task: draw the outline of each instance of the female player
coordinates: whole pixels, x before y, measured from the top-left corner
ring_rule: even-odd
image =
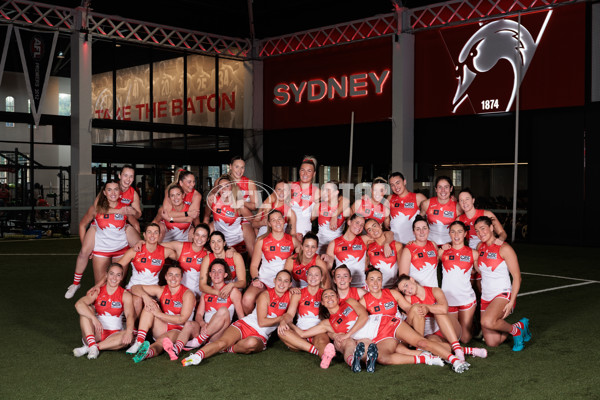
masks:
[[[295,250],[300,244],[297,239],[284,232],[284,218],[280,211],[276,210],[272,210],[268,216],[269,233],[257,240],[254,253],[251,260],[250,267],[250,274],[252,279],[252,283],[247,289],[243,297],[243,304],[245,312],[249,313],[254,307],[257,296],[267,288],[271,288],[272,283],[277,273],[284,269],[285,260],[293,254]]]
[[[169,221],[181,218],[190,217],[194,218],[192,221],[195,226],[200,222],[199,219],[200,208],[202,196],[199,192],[195,190],[196,180],[192,172],[180,168],[176,173],[174,181],[183,189],[184,194],[183,203],[190,208],[186,211],[178,211],[174,210],[169,195],[169,191],[171,184],[165,191],[165,195],[162,206],[162,209],[167,211],[164,219]],[[161,225],[161,231],[163,228]]]
[[[308,156],[303,159],[300,166],[299,175],[299,181],[291,183],[291,206],[296,214],[296,234],[299,239],[307,232],[312,230],[313,209],[317,204],[320,197],[320,192],[318,187],[313,182],[316,175],[316,169],[317,163],[315,158]]]
[[[478,252],[466,245],[467,230],[464,223],[460,221],[454,221],[449,226],[452,245],[448,250],[439,249],[439,253],[441,260],[443,276],[442,285],[442,289],[448,301],[448,313],[459,322],[462,329],[461,341],[466,344],[471,340],[472,334],[473,319],[476,309],[477,301],[476,296],[471,284],[471,277],[474,270],[474,264],[477,262]]]
[[[127,350],[127,354],[135,354],[132,360],[136,363],[158,355],[163,351],[163,339],[167,337],[171,340],[175,339],[185,323],[191,316],[195,303],[195,297],[193,293],[181,284],[182,270],[179,266],[173,265],[168,268],[165,276],[167,285],[163,286],[155,285],[134,285],[130,291],[135,295],[142,298],[144,303],[144,308],[140,317],[136,342]],[[151,346],[145,338],[151,327],[152,333],[156,340]],[[153,298],[159,298],[158,304]]]
[[[163,225],[165,229],[161,229],[161,236],[158,243],[175,241],[184,242],[188,242],[191,238],[190,230],[191,224],[194,219],[193,215],[189,215],[190,204],[185,204],[184,201],[185,194],[183,189],[178,184],[172,184],[167,191],[172,206],[171,210],[160,207],[153,221],[154,223]],[[183,213],[183,216],[177,217],[171,215]]]
[[[507,239],[507,234],[502,225],[493,213],[487,210],[477,209],[474,207],[475,199],[472,192],[467,187],[466,189],[461,190],[458,197],[459,204],[463,212],[457,219],[465,224],[468,235],[468,244],[472,249],[476,249],[480,241],[476,234],[475,235],[474,223],[479,217],[484,216],[489,217],[492,221],[496,238],[495,244],[500,245]]]
[[[294,286],[302,288],[306,287],[308,285],[307,278],[307,270],[313,266],[316,266],[321,269],[321,275],[323,279],[322,284],[323,287],[327,288],[331,285],[328,278],[328,270],[325,262],[320,259],[317,254],[317,250],[319,245],[319,239],[314,233],[308,232],[303,238],[302,243],[297,253],[287,258],[283,267],[292,274],[294,281]]]
[[[389,245],[392,249],[392,255],[386,256],[383,248],[386,243],[386,239],[381,225],[374,219],[368,219],[365,224],[365,230],[367,234],[373,241],[367,246],[367,253],[366,266],[371,265],[380,271],[383,277],[383,284],[386,289],[396,288],[398,279],[398,260],[402,252],[403,248],[402,244],[396,241],[392,241]]]
[[[529,329],[529,320],[524,318],[512,325],[505,321],[505,318],[513,312],[521,282],[521,275],[517,257],[512,247],[506,243],[499,245],[495,243],[494,230],[492,220],[488,217],[484,216],[478,218],[475,222],[475,230],[481,242],[478,250],[479,254],[476,267],[482,275],[481,318],[482,331],[487,345],[495,347],[503,343],[510,334],[513,338],[513,351],[521,351],[524,347],[524,342],[528,342],[531,338],[531,333]]]
[[[380,177],[378,177],[373,180],[371,187],[371,193],[370,197],[364,196],[353,204],[351,213],[359,215],[366,219],[373,218],[382,225],[389,216],[389,207],[385,198],[387,181]]]
[[[403,250],[398,263],[400,275],[404,274],[413,277],[416,281],[422,285],[430,287],[438,287],[437,266],[439,261],[438,248],[436,244],[428,239],[430,231],[426,218],[418,215],[413,223],[413,230],[415,237],[415,241],[406,245]]]
[[[350,286],[352,279],[351,271],[344,263],[335,267],[331,272],[334,290],[337,292],[341,302],[349,298],[359,301],[364,295],[367,291],[363,288]]]
[[[134,322],[132,296],[119,285],[123,278],[123,268],[118,263],[113,263],[108,267],[106,285],[102,286],[98,292],[93,292],[83,297],[76,302],[75,307],[80,316],[80,323],[82,335],[87,344],[72,351],[77,358],[87,354],[88,359],[94,359],[98,357],[100,350],[118,350],[130,344],[133,338]],[[126,319],[126,327],[123,331],[123,315]]]
[[[193,338],[189,345],[192,349],[200,346],[210,339],[214,341],[220,338],[224,332],[233,320],[234,310],[240,319],[244,317],[243,309],[241,303],[242,296],[240,291],[234,287],[227,298],[222,298],[216,295],[206,293],[202,295],[198,307],[194,321],[188,321],[177,337],[175,344],[170,338],[166,337],[163,340],[163,347],[172,360],[176,360],[187,342],[192,336]],[[229,267],[223,259],[215,259],[210,264],[208,270],[209,278],[208,282],[215,291],[220,291],[225,285],[225,279],[229,272]]]
[[[254,230],[248,220],[253,216],[253,211],[257,209],[259,199],[256,184],[251,180],[244,176],[245,168],[245,162],[240,156],[234,156],[229,165],[229,175],[233,183],[237,184],[239,200],[243,200],[244,208],[240,213],[246,218],[242,222],[242,226],[244,241],[248,250],[249,254],[252,254],[253,246],[256,239]]]
[[[318,207],[313,208],[313,218],[316,217],[318,221],[318,236],[320,245],[319,250],[319,254],[325,254],[329,243],[342,235],[343,233],[345,219],[350,216],[350,211],[349,200],[343,196],[339,194],[338,184],[333,181],[328,181],[323,187],[321,193],[321,200]]]
[[[256,300],[256,307],[252,313],[230,325],[219,339],[209,343],[200,350],[181,361],[183,366],[198,365],[203,359],[223,351],[247,354],[265,351],[268,339],[272,332],[276,330],[284,315],[289,305],[290,299],[289,289],[291,286],[292,278],[289,272],[281,269],[277,274],[274,281],[274,286],[261,293]]]
[[[135,171],[131,166],[127,165],[121,168],[119,175],[119,203],[121,203],[121,207],[117,209],[110,209],[106,210],[107,214],[118,214],[127,216],[129,224],[125,229],[129,245],[135,244],[139,238],[140,228],[137,220],[141,215],[141,209],[139,196],[132,185],[135,178]],[[94,221],[97,209],[97,203],[100,196],[100,192],[92,205],[79,223],[79,235],[82,246],[77,258],[73,282],[68,288],[64,298],[70,299],[80,287],[80,282],[95,246],[96,226],[93,222],[87,230],[89,223]]]
[[[274,193],[262,204],[257,216],[253,220],[252,225],[256,230],[258,228],[257,237],[263,236],[268,231],[267,221],[267,217],[270,210],[275,209],[279,210],[284,216],[285,230],[293,236],[296,236],[296,213],[291,209],[290,198],[291,193],[289,183],[285,180],[281,180],[275,184]],[[258,218],[259,213],[261,217]]]
[[[332,358],[335,356],[335,349],[327,334],[322,333],[308,339],[303,339],[290,327],[297,313],[297,320],[296,324],[301,330],[306,330],[320,323],[319,314],[319,306],[323,290],[321,286],[324,277],[323,270],[319,267],[314,265],[309,267],[306,274],[307,286],[303,287],[299,294],[292,294],[290,300],[290,304],[287,311],[279,324],[278,331],[279,338],[292,350],[297,351],[302,350],[321,357],[321,368],[328,368]]]
[[[435,182],[436,196],[426,200],[421,203],[421,215],[426,217],[431,230],[430,235],[430,239],[438,245],[442,245],[451,241],[448,230],[449,224],[455,220],[462,212],[458,206],[457,202],[451,198],[453,189],[452,180],[446,176],[439,176]]]
[[[406,244],[414,239],[414,234],[412,228],[413,221],[419,213],[421,204],[427,199],[423,194],[410,192],[406,186],[406,180],[401,172],[393,172],[389,178],[389,183],[393,193],[387,198],[390,210],[389,223],[386,224],[394,234],[394,239],[402,244]]]

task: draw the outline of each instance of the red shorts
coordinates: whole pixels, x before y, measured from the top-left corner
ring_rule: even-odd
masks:
[[[451,313],[456,313],[460,311],[466,311],[476,306],[476,300],[474,300],[474,301],[465,305],[457,306],[448,306],[448,312]]]
[[[498,298],[506,299],[508,303],[509,300],[510,302],[511,297],[511,293],[509,292],[504,292],[495,296],[492,300],[488,301],[481,299],[481,312],[484,312],[492,301]],[[514,312],[514,308],[513,306],[513,310]],[[516,301],[515,304],[516,306]]]
[[[94,256],[99,257],[107,258],[120,257],[124,255],[125,253],[129,248],[129,246],[127,246],[122,249],[115,251],[110,252],[94,251],[92,253]]]
[[[239,243],[233,246],[232,246],[238,253],[242,254],[247,252],[246,246],[244,241],[243,241]]]
[[[481,280],[481,274],[474,269],[473,270],[473,271],[470,278],[472,281],[475,280]]]
[[[104,341],[105,340],[110,336],[116,333],[120,332],[120,330],[109,330],[103,329],[103,330],[100,341]]]
[[[253,328],[244,321],[243,320],[239,320],[231,324],[240,331],[243,340],[248,337],[255,337],[261,340],[264,346],[263,350],[266,349],[267,339],[261,335]]]
[[[183,325],[173,324],[167,324],[167,332],[171,331],[172,330],[181,330],[183,329]]]
[[[395,317],[383,315],[378,329],[377,336],[373,339],[373,343],[378,343],[386,339],[396,339],[395,334],[398,327],[402,322],[402,319]]]

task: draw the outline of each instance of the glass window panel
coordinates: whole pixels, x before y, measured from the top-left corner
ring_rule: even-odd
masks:
[[[215,127],[215,59],[212,57],[197,55],[189,55],[187,59],[187,86],[188,96],[187,105],[188,125],[208,126]]]
[[[149,102],[150,98],[149,83],[150,69],[148,64],[123,69],[116,71],[116,84],[117,120],[150,121],[150,111]]]
[[[183,114],[184,110],[183,99],[183,57],[173,59],[160,61],[153,64],[153,113],[154,117],[153,121],[158,123],[183,124]]]

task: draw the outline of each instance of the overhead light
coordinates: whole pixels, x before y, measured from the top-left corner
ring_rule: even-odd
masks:
[[[65,57],[63,51],[59,51],[57,57],[57,58],[61,59],[65,59],[63,58]]]
[[[115,46],[116,47],[121,47],[121,44],[120,43],[116,43]]]

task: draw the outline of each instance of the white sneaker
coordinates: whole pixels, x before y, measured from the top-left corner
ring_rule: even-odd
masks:
[[[194,353],[193,354],[186,358],[182,360],[182,364],[184,367],[192,365],[198,365],[202,360],[202,359],[199,354]]]
[[[126,351],[127,354],[136,354],[142,344],[143,343],[136,340],[134,344],[128,349]]]
[[[88,353],[89,349],[90,348],[86,345],[82,345],[84,346],[73,349],[73,355],[76,357],[80,357]]]
[[[95,359],[97,358],[99,354],[99,350],[98,346],[93,346],[89,348],[89,349],[87,357],[89,359]]]
[[[470,368],[470,364],[464,361],[460,361],[460,360],[456,362],[455,362],[452,367],[453,371],[457,373],[462,373]]]
[[[441,367],[445,365],[443,360],[440,357],[431,355],[424,355],[425,357],[426,364],[432,366],[441,366]]]
[[[64,297],[67,299],[71,299],[79,288],[80,288],[81,285],[77,285],[71,284],[68,288],[66,292]]]
[[[461,349],[456,349],[454,353],[457,358],[462,361],[465,361],[465,357],[464,352],[461,347]]]
[[[473,348],[473,351],[472,356],[475,357],[486,358],[487,356],[487,350],[484,348]]]

